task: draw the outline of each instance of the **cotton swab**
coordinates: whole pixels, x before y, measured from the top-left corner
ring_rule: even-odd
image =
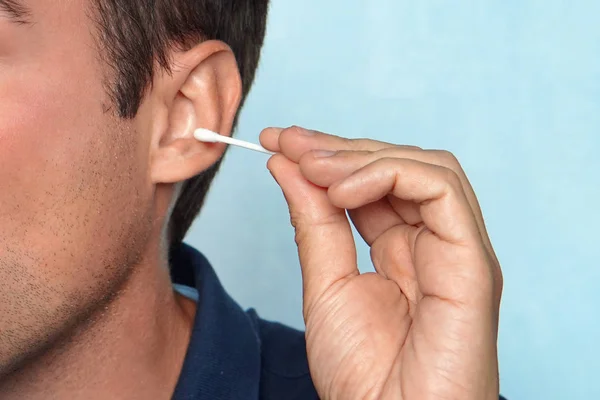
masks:
[[[194,131],[194,137],[198,140],[202,142],[215,143],[223,143],[236,146],[271,155],[274,155],[275,153],[269,151],[262,147],[262,146],[244,141],[219,134],[215,132],[202,128],[200,128]]]

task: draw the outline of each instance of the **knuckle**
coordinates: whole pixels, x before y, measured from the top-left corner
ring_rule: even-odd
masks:
[[[503,290],[504,286],[504,278],[501,269],[498,269],[496,279],[496,288],[497,292],[501,294]]]
[[[306,215],[303,213],[295,211],[290,211],[290,223],[294,230],[295,234],[294,239],[296,244],[300,245],[305,242],[305,240],[308,234],[307,222],[305,222],[307,219]]]
[[[481,268],[478,268],[471,272],[475,278],[475,282],[478,286],[482,294],[494,298],[499,297],[502,290],[502,275],[499,267],[490,259],[490,255],[486,250],[479,248],[479,251],[474,255],[474,259],[480,260]]]
[[[295,232],[295,237],[297,243],[301,239],[304,234],[304,228],[305,224],[304,223],[305,217],[303,213],[291,210],[290,213],[290,223],[293,228]]]
[[[504,278],[501,266],[496,262],[492,261],[491,265],[493,266],[494,282],[494,288],[499,297],[500,296],[501,296],[504,286]]]
[[[456,171],[450,168],[446,167],[442,167],[443,178],[448,184],[448,185],[454,189],[457,189],[462,187],[462,185],[460,177]]]
[[[290,222],[295,232],[294,238],[297,245],[303,245],[307,243],[311,237],[318,235],[318,231],[333,225],[338,225],[343,222],[342,218],[346,218],[345,215],[338,212],[329,213],[322,216],[316,217],[305,212],[296,210],[290,211]]]
[[[460,163],[458,159],[452,152],[445,150],[434,150],[433,153],[440,164],[448,168],[452,169],[456,171],[460,171],[461,167]]]
[[[389,178],[393,176],[396,176],[402,165],[402,159],[398,158],[385,154],[377,154],[375,160],[367,167],[370,169],[369,173],[376,174],[380,178]]]
[[[363,150],[365,145],[361,145],[361,142],[367,139],[353,139],[340,136],[338,136],[339,141],[340,139],[341,147],[345,150],[350,151]]]
[[[376,160],[376,164],[386,169],[391,169],[398,165],[400,159],[392,156],[388,154],[382,154],[382,157]]]

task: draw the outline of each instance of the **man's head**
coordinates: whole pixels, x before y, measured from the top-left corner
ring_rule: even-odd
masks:
[[[115,295],[152,246],[157,247],[180,242],[197,214],[222,156],[224,146],[203,144],[193,140],[192,131],[199,126],[230,135],[240,107],[252,84],[265,31],[267,0],[0,0],[0,376],[46,347]]]

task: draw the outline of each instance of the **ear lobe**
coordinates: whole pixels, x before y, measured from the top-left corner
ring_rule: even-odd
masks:
[[[187,52],[173,54],[172,74],[164,74],[155,80],[150,96],[160,97],[156,103],[163,108],[163,112],[154,112],[152,116],[155,134],[160,136],[153,141],[150,170],[152,180],[155,184],[164,183],[170,184],[184,181],[197,175],[217,162],[223,155],[226,146],[219,144],[198,142],[193,135],[196,128],[204,128],[226,135],[230,135],[241,97],[242,89],[241,80],[234,54],[228,46],[219,41],[208,41],[200,44]]]

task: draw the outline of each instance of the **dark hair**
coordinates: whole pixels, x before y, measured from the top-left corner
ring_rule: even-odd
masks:
[[[265,34],[269,0],[94,0],[96,9],[93,16],[98,20],[101,51],[113,72],[107,88],[118,115],[123,118],[132,118],[136,115],[142,100],[153,80],[156,65],[168,72],[170,68],[169,52],[173,49],[187,49],[204,40],[216,39],[227,43],[235,54],[242,80],[243,90],[241,108],[253,83]],[[168,229],[171,246],[180,244],[200,211],[210,186],[220,166],[221,160],[201,174],[184,182],[180,195],[173,209]],[[238,124],[236,116],[234,127]]]

